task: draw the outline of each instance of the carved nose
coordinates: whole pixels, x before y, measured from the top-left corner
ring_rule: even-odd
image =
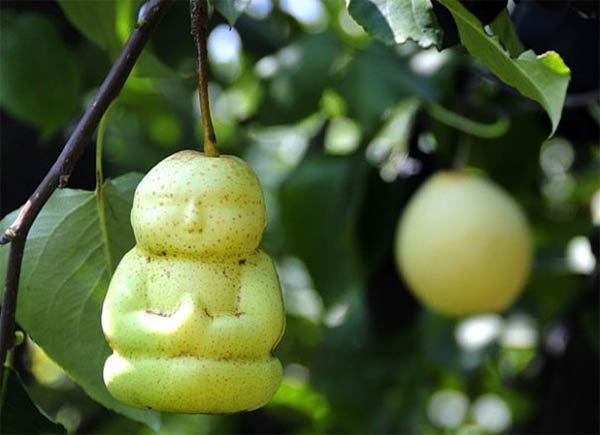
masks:
[[[183,219],[185,228],[192,231],[196,232],[196,231],[200,232],[202,227],[202,223],[200,209],[198,205],[193,202],[189,202],[186,206],[184,212]]]

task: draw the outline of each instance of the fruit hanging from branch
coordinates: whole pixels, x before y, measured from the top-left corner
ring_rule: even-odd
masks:
[[[400,270],[414,294],[423,304],[436,311],[450,315],[461,315],[485,312],[499,312],[511,305],[521,292],[530,270],[532,251],[528,226],[521,208],[508,194],[491,182],[481,177],[460,172],[441,172],[431,177],[416,193],[407,206],[399,223],[395,244],[396,259]]]
[[[208,157],[199,152],[188,150],[179,152],[163,160],[146,175],[136,190],[131,218],[137,244],[121,261],[112,279],[103,307],[102,324],[106,338],[114,352],[107,360],[104,369],[104,380],[110,392],[120,400],[137,407],[185,413],[227,413],[255,409],[268,402],[279,386],[282,376],[281,364],[271,353],[280,340],[286,324],[279,281],[271,259],[258,248],[267,221],[263,193],[257,177],[247,163],[234,156]]]

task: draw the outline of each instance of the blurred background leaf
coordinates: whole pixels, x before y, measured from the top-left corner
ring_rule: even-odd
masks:
[[[0,411],[0,430],[5,434],[62,434],[66,433],[64,428],[60,425],[52,421],[43,411],[38,408],[29,396],[24,385],[17,372],[7,366],[6,371],[7,384],[6,382],[6,391],[1,392],[5,398],[2,402],[3,405]]]
[[[117,16],[122,17],[122,11],[117,15],[117,11],[126,10],[134,4],[130,0],[122,2],[93,2],[89,3],[75,0],[60,0],[59,3],[70,22],[84,35],[90,40],[113,55],[116,55],[122,46],[122,39],[117,31]]]
[[[239,17],[250,4],[251,0],[211,0],[211,3],[217,11],[223,15],[227,20],[232,27]]]
[[[0,82],[0,102],[3,108],[18,118],[36,127],[42,137],[47,137],[54,133],[72,117],[77,108],[81,90],[81,71],[73,52],[64,42],[51,20],[43,15],[31,13],[22,15],[7,14],[2,17],[2,43],[0,47],[0,74],[3,78]]]

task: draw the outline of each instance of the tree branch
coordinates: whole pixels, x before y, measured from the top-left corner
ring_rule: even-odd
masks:
[[[9,349],[14,345],[15,321],[16,306],[22,260],[26,238],[26,234],[15,237],[11,245],[8,260],[2,305],[2,309],[0,313],[0,381],[4,381],[4,367]]]
[[[94,99],[82,117],[56,161],[40,184],[23,207],[17,218],[0,238],[0,244],[6,244],[12,241],[9,254],[2,307],[0,314],[0,379],[2,379],[4,364],[8,350],[13,344],[16,306],[21,265],[27,234],[42,208],[56,188],[62,188],[66,186],[74,167],[111,102],[117,97],[143,49],[164,13],[175,0],[150,0],[146,4],[138,23],[105,79]]]
[[[0,244],[5,244],[29,228],[41,209],[55,189],[65,187],[76,163],[109,105],[118,95],[130,73],[136,61],[165,10],[175,0],[150,0],[145,8],[145,16],[140,18],[141,26],[135,28],[126,44],[101,86],[96,96],[81,119],[62,151],[60,155],[41,183],[24,206],[21,212],[15,221],[5,232],[0,239]]]

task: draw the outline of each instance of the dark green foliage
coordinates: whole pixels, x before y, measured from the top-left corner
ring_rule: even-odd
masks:
[[[4,434],[64,434],[65,430],[61,425],[54,422],[33,402],[26,389],[18,373],[9,368],[6,371],[6,389],[3,393],[8,399],[3,402],[3,406],[0,410],[0,432]]]

